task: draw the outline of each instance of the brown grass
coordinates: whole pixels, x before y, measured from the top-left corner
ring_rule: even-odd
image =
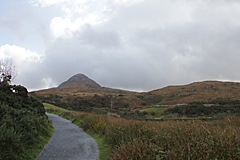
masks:
[[[240,119],[231,119],[219,120],[208,122],[200,121],[174,122],[176,121],[158,122],[150,122],[130,120],[119,118],[115,118],[107,116],[90,114],[86,113],[73,112],[69,112],[64,115],[70,117],[74,122],[79,124],[85,130],[89,130],[95,133],[100,134],[105,137],[105,143],[111,146],[111,150],[112,154],[110,159],[115,160],[138,160],[145,159],[147,160],[162,159],[166,160],[185,159],[240,159]]]

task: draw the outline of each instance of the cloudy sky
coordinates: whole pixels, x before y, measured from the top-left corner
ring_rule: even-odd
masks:
[[[76,73],[83,73],[103,86],[141,91],[147,91],[169,85],[184,84],[196,81],[210,80],[233,81],[240,81],[240,0],[235,0],[0,0],[0,61],[11,60],[16,69],[16,77],[13,82],[25,86],[30,90],[36,90],[44,88],[55,87]]]

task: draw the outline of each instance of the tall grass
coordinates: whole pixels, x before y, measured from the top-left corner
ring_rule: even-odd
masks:
[[[107,159],[116,160],[126,160],[130,159],[141,160],[151,159],[149,160],[160,159],[240,159],[240,119],[230,119],[207,122],[197,121],[177,122],[173,121],[163,122],[150,122],[130,120],[86,113],[68,112],[70,113],[61,113],[69,116],[74,122],[79,124],[84,130],[88,130],[94,133],[99,134],[105,137],[105,143],[109,145],[111,149],[111,156]]]
[[[138,140],[138,143],[148,145],[147,149],[149,153],[153,154],[151,159],[157,158],[166,159],[240,159],[240,120],[224,120],[223,121],[207,122],[196,121],[190,122],[149,122],[135,123],[135,129],[131,130],[131,132],[117,132],[120,130],[124,131],[131,126],[133,126],[133,122],[129,121],[125,121],[125,126],[121,125],[120,128],[114,127],[116,129],[110,129],[108,133],[108,137],[114,141],[108,142],[115,145],[114,150],[115,150],[112,159],[127,159],[133,154],[132,149],[136,148],[136,144],[135,140]],[[142,155],[145,155],[146,149],[142,150],[143,146],[139,145],[139,150],[134,153],[140,154],[137,152],[142,151]],[[116,144],[116,137],[109,137],[111,135],[116,136],[114,132],[121,133],[118,137],[118,141]],[[127,143],[128,149],[124,149]],[[122,140],[121,144],[117,143]],[[116,124],[122,124],[119,122]]]

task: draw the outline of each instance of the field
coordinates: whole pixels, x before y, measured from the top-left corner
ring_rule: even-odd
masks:
[[[189,121],[185,122],[179,121],[157,122],[150,122],[131,120],[127,120],[123,118],[116,118],[104,115],[100,115],[80,112],[73,112],[59,111],[56,107],[52,108],[51,107],[46,110],[49,112],[56,112],[66,118],[70,119],[86,131],[96,136],[101,137],[101,144],[99,145],[100,151],[100,159],[122,160],[133,159],[139,160],[154,159],[160,160],[161,159],[240,159],[240,119],[228,119],[213,121]]]
[[[158,119],[164,118],[164,112],[170,107],[150,107],[152,108],[148,108],[140,110],[139,112],[143,114],[148,114],[152,115],[153,118]]]
[[[63,112],[70,112],[70,111],[63,108],[58,107],[47,103],[43,103],[44,107],[46,110],[51,109],[56,109]]]

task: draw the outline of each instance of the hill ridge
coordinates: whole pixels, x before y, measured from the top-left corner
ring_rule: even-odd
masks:
[[[148,92],[154,95],[161,95],[166,103],[170,103],[174,104],[181,103],[188,103],[196,101],[205,101],[205,102],[214,100],[219,99],[229,98],[234,99],[240,99],[240,83],[238,82],[231,82],[215,81],[211,81],[207,80],[209,81],[195,82],[189,84],[173,86],[169,86]]]
[[[92,80],[83,74],[76,74],[70,78],[66,81],[60,84],[57,88],[53,88],[31,92],[32,95],[39,95],[46,96],[51,95],[68,96],[91,97],[95,95],[99,95],[103,97],[107,95],[124,98],[124,101],[135,106],[140,106],[140,104],[150,105],[153,104],[170,104],[189,103],[198,101],[204,102],[208,102],[221,99],[225,99],[240,100],[240,83],[238,82],[222,81],[210,80],[193,82],[188,84],[182,85],[171,85],[161,88],[146,92],[134,92],[126,90],[116,89],[111,88],[107,87],[102,87],[93,80]]]

